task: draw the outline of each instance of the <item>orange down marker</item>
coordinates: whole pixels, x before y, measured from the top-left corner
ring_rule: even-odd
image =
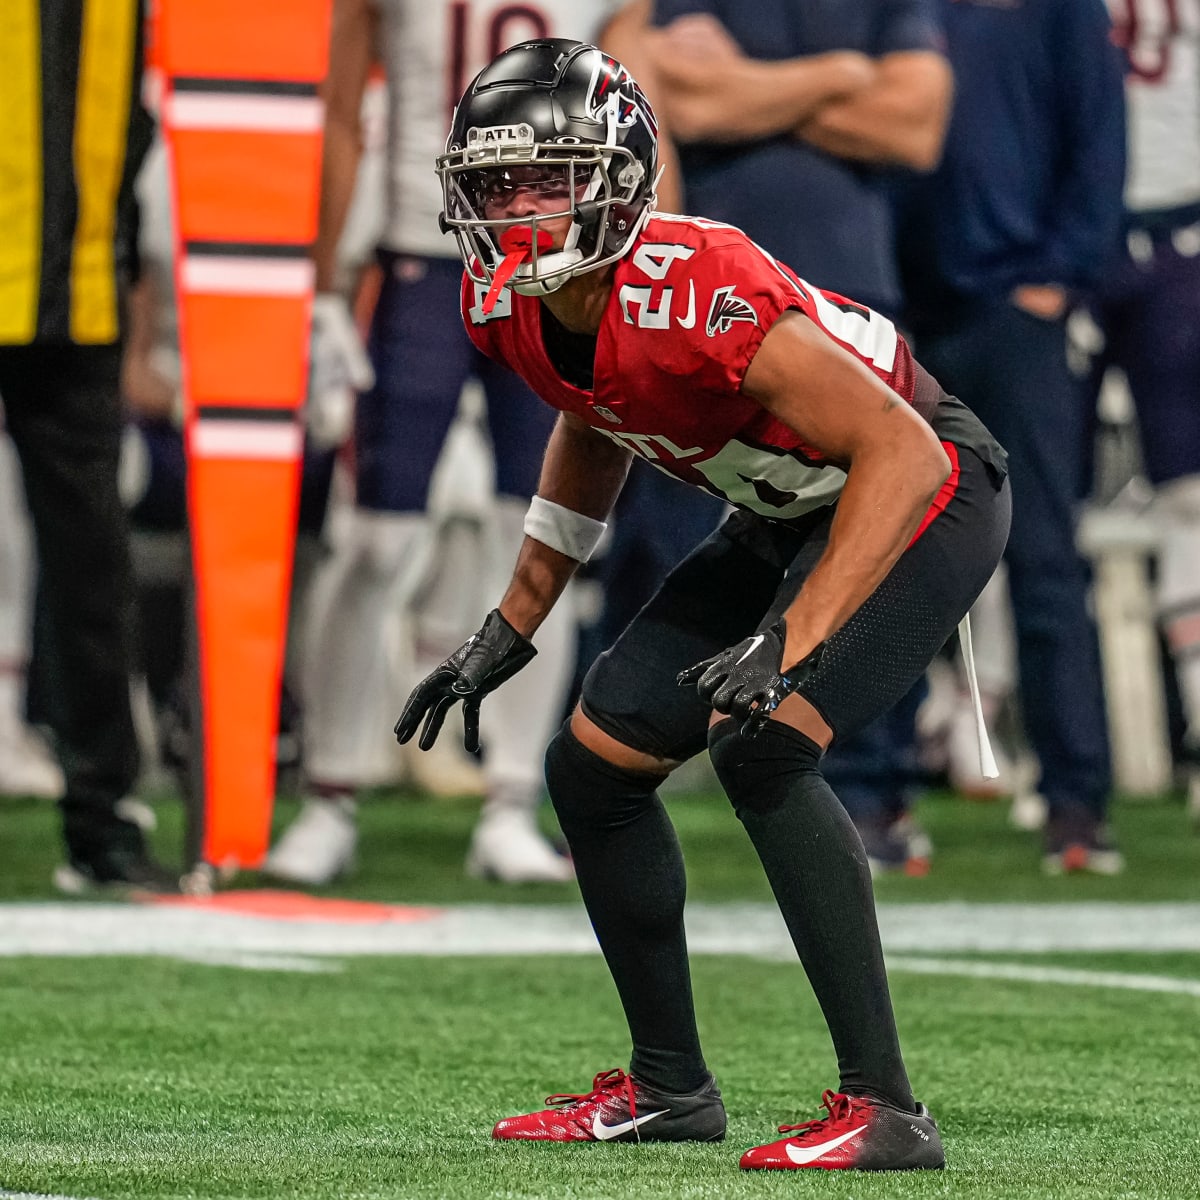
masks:
[[[309,251],[316,232],[323,114],[317,91],[328,61],[330,0],[163,0],[156,40],[164,74],[163,125],[171,156],[181,346],[183,359],[189,503],[196,588],[203,737],[204,819],[199,849],[203,861],[221,869],[258,866],[268,847],[274,791],[274,750],[298,502],[313,274]]]

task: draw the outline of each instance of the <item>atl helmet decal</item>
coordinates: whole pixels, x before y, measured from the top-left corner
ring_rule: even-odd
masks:
[[[484,127],[471,127],[467,132],[467,152],[478,152],[495,147],[532,149],[536,140],[533,127],[526,123],[521,124]]]
[[[706,333],[709,338],[719,333],[728,333],[734,322],[748,322],[754,325],[758,324],[756,311],[750,303],[735,294],[734,286],[726,286],[716,290],[713,295],[706,323]]]

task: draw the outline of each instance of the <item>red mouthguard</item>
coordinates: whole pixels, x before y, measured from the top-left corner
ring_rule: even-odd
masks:
[[[495,271],[492,282],[482,304],[483,314],[491,314],[501,291],[520,265],[531,258],[535,247],[533,226],[515,226],[507,229],[500,235],[499,244],[505,256]],[[540,255],[552,247],[552,238],[546,231],[538,229],[536,236],[536,250]]]

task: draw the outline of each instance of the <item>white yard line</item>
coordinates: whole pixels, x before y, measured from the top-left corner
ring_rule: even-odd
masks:
[[[0,905],[0,956],[74,957],[155,955],[210,960],[227,954],[322,957],[386,955],[491,955],[588,954],[596,952],[594,936],[581,906],[461,905],[420,910],[398,909],[394,920],[385,905],[369,920],[284,919],[200,908],[89,903]],[[991,904],[935,903],[879,906],[884,947],[892,954],[1083,951],[1200,952],[1200,904]],[[693,904],[688,907],[688,939],[692,952],[790,958],[793,952],[778,911],[770,904]]]
[[[466,905],[421,909],[375,905],[352,919],[293,919],[192,907],[86,903],[0,905],[0,957],[160,956],[215,966],[303,973],[337,972],[342,959],[364,956],[396,956],[593,954],[598,947],[581,906]],[[945,958],[953,953],[1143,952],[1200,952],[1200,904],[994,904],[934,903],[879,906],[880,927],[892,972],[998,979],[1072,986],[1105,987],[1200,996],[1200,979]],[[778,911],[770,904],[693,904],[688,907],[688,945],[695,954],[726,954],[793,962],[795,955]]]
[[[0,1200],[77,1200],[77,1198],[65,1196],[23,1192],[14,1192],[0,1189]]]
[[[902,956],[888,956],[887,964],[889,972],[993,979],[1072,986],[1110,988],[1148,992],[1180,994],[1200,997],[1200,980],[1143,974],[1038,966],[1013,963],[997,963]]]

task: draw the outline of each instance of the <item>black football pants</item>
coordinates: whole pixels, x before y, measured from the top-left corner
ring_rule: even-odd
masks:
[[[78,854],[105,840],[118,828],[114,805],[132,789],[138,770],[138,752],[129,699],[132,603],[132,585],[126,519],[116,483],[122,421],[119,386],[120,347],[57,345],[0,346],[0,389],[6,424],[19,456],[36,538],[40,627],[45,636],[38,644],[40,692],[65,774],[67,791],[62,804],[66,842]]]

